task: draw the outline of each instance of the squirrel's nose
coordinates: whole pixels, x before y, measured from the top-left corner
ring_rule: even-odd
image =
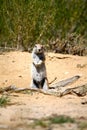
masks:
[[[42,49],[39,49],[39,53],[41,50]]]

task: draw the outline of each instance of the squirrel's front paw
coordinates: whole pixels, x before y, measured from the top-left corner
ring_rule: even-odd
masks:
[[[43,62],[41,59],[38,63],[38,65],[41,65]]]
[[[33,62],[33,64],[37,67],[39,67],[43,62],[44,61],[40,60],[37,62]]]
[[[38,67],[44,62],[41,60],[38,62],[37,62],[36,66]]]

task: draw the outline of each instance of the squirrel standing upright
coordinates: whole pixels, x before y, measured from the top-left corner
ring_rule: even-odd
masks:
[[[46,90],[48,90],[48,83],[46,71],[45,60],[44,48],[43,45],[37,44],[36,44],[33,49],[32,54],[32,66],[31,71],[32,75],[31,79],[32,77],[31,82],[31,88],[36,88]]]

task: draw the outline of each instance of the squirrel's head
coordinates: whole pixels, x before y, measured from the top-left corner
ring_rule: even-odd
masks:
[[[39,44],[36,44],[33,49],[33,52],[37,54],[44,53],[44,49],[43,45]]]

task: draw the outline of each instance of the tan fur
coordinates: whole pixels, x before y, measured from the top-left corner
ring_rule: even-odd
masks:
[[[31,87],[34,88],[40,88],[46,90],[48,89],[48,83],[46,71],[45,60],[44,47],[42,45],[38,44],[36,44],[33,49],[32,54],[32,69],[31,67],[32,74]]]

